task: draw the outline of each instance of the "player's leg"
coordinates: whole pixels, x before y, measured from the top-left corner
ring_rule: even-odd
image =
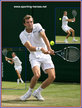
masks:
[[[20,80],[21,76],[18,70],[16,70],[17,75]]]
[[[67,43],[68,43],[68,37],[70,36],[71,32],[70,31],[70,27],[68,26],[64,26],[63,25],[62,30],[67,33],[67,37],[66,35],[64,42]]]
[[[50,56],[46,57],[48,58],[45,57],[45,58],[41,60],[41,66],[44,72],[48,74],[48,78],[41,84],[39,88],[34,91],[32,95],[39,100],[44,100],[44,99],[41,95],[41,91],[48,86],[54,81],[55,77],[55,72],[54,65],[52,61]]]
[[[21,77],[22,67],[23,66],[19,66],[18,70]],[[22,82],[20,83],[24,83],[23,79],[22,81],[22,76],[19,80]]]
[[[71,33],[68,29],[66,38],[67,40],[70,35]]]
[[[51,69],[46,69],[45,71],[48,75],[48,77],[41,85],[38,89],[34,91],[32,95],[39,100],[43,100],[42,101],[45,99],[41,96],[41,91],[51,84],[55,79],[55,69],[53,68],[49,68]]]
[[[36,84],[38,79],[39,79],[40,75],[40,64],[39,63],[35,61],[31,61],[31,65],[32,69],[34,75],[31,80],[29,89],[24,95],[20,97],[21,100],[25,100],[31,96],[32,92],[33,89]]]
[[[21,76],[18,70],[16,70],[17,76],[18,76],[17,83],[18,85],[21,77]]]
[[[48,75],[48,78],[42,83],[41,88],[43,88],[43,89],[50,85],[55,79],[55,69],[53,68],[51,69],[49,69],[45,70]]]
[[[30,88],[33,89],[37,82],[40,77],[40,68],[38,66],[34,66],[32,69],[34,75],[31,80],[30,84]]]
[[[19,85],[19,81],[21,81],[21,83],[25,83],[24,82],[21,77],[21,70],[23,69],[19,68],[15,70],[17,71],[16,72],[18,76],[17,82]]]
[[[71,27],[70,32],[72,32],[72,37],[76,36],[75,35],[75,33],[74,28],[73,30]]]
[[[72,32],[73,41],[75,41],[73,42],[79,41],[75,39],[75,33],[74,28],[73,30],[71,27],[70,32]]]
[[[67,33],[67,35],[64,41],[66,43],[68,43],[68,37],[69,37],[71,33],[68,29],[66,33]]]

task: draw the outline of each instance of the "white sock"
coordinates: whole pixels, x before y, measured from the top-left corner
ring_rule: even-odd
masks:
[[[21,81],[23,81],[21,77],[20,80]]]
[[[29,90],[28,91],[32,92],[33,89],[29,87]]]
[[[18,79],[17,79],[18,81],[20,80]]]
[[[17,83],[19,84],[19,79],[17,79]]]
[[[22,78],[19,79],[22,80]]]
[[[36,92],[40,92],[44,89],[42,87],[41,89],[41,85],[36,91]]]
[[[73,40],[75,40],[75,37],[73,37]]]

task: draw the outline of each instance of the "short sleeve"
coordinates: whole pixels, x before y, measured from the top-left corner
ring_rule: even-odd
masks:
[[[39,23],[38,22],[37,27],[38,32],[45,31]]]
[[[27,41],[27,39],[25,35],[21,34],[20,33],[19,37],[21,41],[22,44],[24,45]]]

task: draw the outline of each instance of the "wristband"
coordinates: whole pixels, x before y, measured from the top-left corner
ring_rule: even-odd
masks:
[[[72,22],[74,22],[73,19]]]
[[[6,62],[11,63],[9,60]]]
[[[41,51],[41,48],[43,47],[36,47],[36,51]]]

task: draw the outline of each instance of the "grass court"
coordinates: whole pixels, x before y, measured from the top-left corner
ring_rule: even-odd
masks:
[[[20,97],[22,94],[23,96],[25,92],[26,94],[26,90],[27,91],[30,84],[29,81],[26,85],[27,85],[25,90],[25,85],[26,84],[21,84],[17,85],[17,82],[6,82],[2,81],[2,88],[4,88],[6,89],[2,89],[2,105],[3,107],[10,106],[8,107],[13,106],[13,107],[20,106],[18,107],[22,106],[21,107],[33,106],[37,107],[35,106],[43,106],[47,107],[49,106],[53,107],[54,105],[54,107],[59,106],[59,107],[61,106],[65,107],[63,106],[69,106],[67,107],[72,106],[72,107],[75,106],[80,106],[80,84],[78,83],[79,84],[75,83],[77,84],[73,83],[53,83],[45,89],[42,91],[42,95],[45,99],[45,101],[37,101],[32,95],[28,100],[24,101],[20,101]],[[34,89],[34,90],[40,86],[41,82],[39,83],[37,83],[37,84]],[[10,88],[12,89],[7,89]]]
[[[56,36],[56,43],[60,44],[59,43],[61,44],[62,42],[62,44],[66,42],[64,42],[66,36]],[[74,38],[79,41],[76,42],[73,42],[72,39],[73,39],[71,35],[69,38],[68,36],[68,44],[80,44],[80,37],[76,37]]]

